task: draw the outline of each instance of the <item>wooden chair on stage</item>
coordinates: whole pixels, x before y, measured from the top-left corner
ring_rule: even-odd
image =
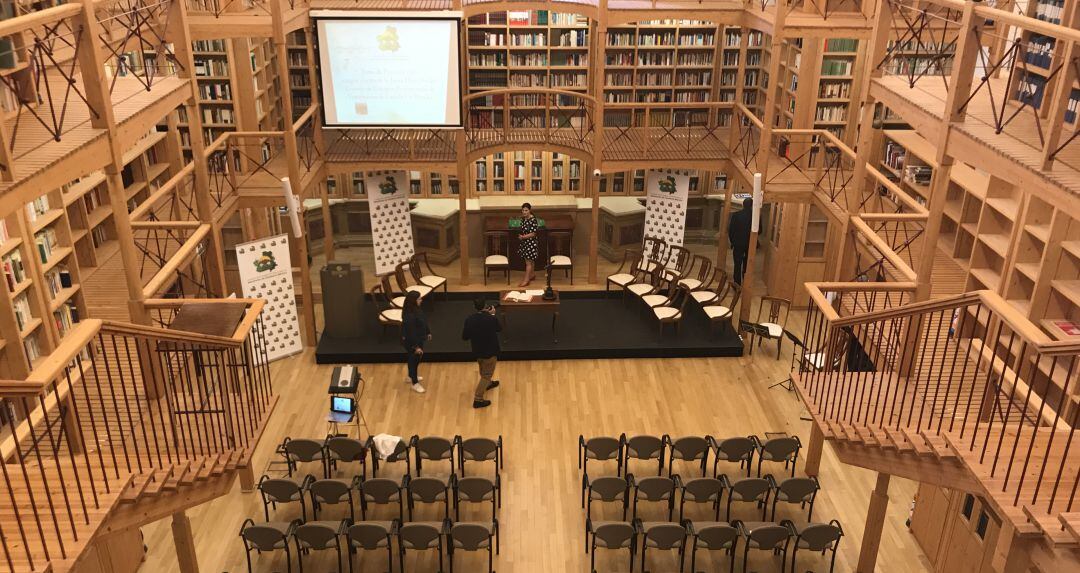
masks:
[[[790,310],[790,300],[778,297],[764,296],[759,300],[759,304],[756,323],[765,327],[768,332],[767,336],[756,336],[759,347],[762,338],[777,340],[777,359],[779,359],[784,333]]]
[[[674,271],[667,269],[660,269],[652,274],[659,275],[659,284],[654,292],[641,296],[642,301],[650,308],[653,308],[670,304],[677,296],[679,287],[677,280],[678,276]]]
[[[510,282],[509,243],[509,234],[505,231],[484,231],[484,252],[485,256],[484,261],[484,284],[487,284],[488,276],[491,271],[503,271],[506,277],[506,281],[509,286]]]
[[[725,270],[719,269],[713,269],[711,274],[710,285],[712,280],[715,280],[715,287],[710,290],[706,288],[695,289],[691,288],[693,298],[703,307],[711,305],[721,300],[728,288],[728,276]]]
[[[663,268],[666,264],[668,255],[668,245],[662,238],[647,236],[643,239],[642,248],[642,258],[639,262],[639,269],[645,271],[652,271],[659,267]]]
[[[390,281],[390,274],[379,277],[382,292],[392,309],[393,308],[403,308],[405,299],[405,293],[401,292],[396,292],[393,288]]]
[[[671,244],[668,248],[666,267],[674,272],[678,275],[678,279],[681,280],[689,275],[694,259],[694,255],[686,248],[680,245]]]
[[[426,253],[422,252],[417,252],[409,260],[407,264],[409,270],[416,284],[425,286],[435,291],[442,287],[445,296],[448,292],[448,282],[446,278],[435,274],[430,264]]]
[[[730,322],[733,316],[733,310],[737,305],[741,296],[741,286],[732,281],[725,278],[722,287],[718,287],[716,292],[718,296],[717,300],[711,304],[702,307],[710,322],[710,333],[712,333],[716,324],[726,321]]]
[[[371,290],[372,298],[377,306],[378,314],[378,320],[382,328],[382,333],[384,336],[388,327],[395,327],[400,328],[402,324],[402,309],[393,305],[385,290],[385,286],[388,282],[384,276],[384,284],[375,284]]]
[[[624,296],[626,291],[626,287],[634,281],[636,271],[641,259],[641,253],[631,250],[626,250],[624,253],[623,261],[615,272],[607,277],[605,289],[609,291],[611,286],[615,285],[623,290]]]
[[[634,281],[629,284],[625,287],[626,291],[641,299],[649,295],[655,294],[660,290],[662,283],[660,272],[639,270],[636,274]]]
[[[552,271],[559,270],[565,271],[566,275],[569,279],[571,284],[573,284],[573,235],[571,231],[552,230],[547,233],[547,240],[549,260],[550,266]]]
[[[395,267],[394,274],[395,280],[400,290],[406,294],[414,291],[419,293],[421,300],[425,299],[428,295],[432,292],[433,288],[423,284],[409,284],[407,279],[406,270],[409,266],[409,259],[400,263]]]
[[[667,303],[663,305],[653,307],[652,310],[659,324],[660,335],[663,336],[664,326],[667,324],[674,324],[676,334],[678,334],[680,322],[684,315],[687,302],[690,298],[690,291],[685,287],[676,285],[674,293]]]
[[[708,291],[716,274],[711,259],[700,255],[694,255],[689,267],[683,277],[678,282],[680,285],[685,286],[692,291]]]

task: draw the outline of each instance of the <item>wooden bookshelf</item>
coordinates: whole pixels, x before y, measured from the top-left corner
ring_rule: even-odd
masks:
[[[288,68],[289,72],[288,85],[291,100],[294,120],[303,114],[311,106],[316,95],[310,67],[313,63],[309,59],[310,44],[308,30],[299,30],[288,35],[287,48]]]

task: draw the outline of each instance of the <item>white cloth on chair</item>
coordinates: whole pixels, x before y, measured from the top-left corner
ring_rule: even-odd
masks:
[[[760,323],[759,326],[763,326],[768,330],[768,334],[770,338],[780,338],[783,334],[783,329],[780,325],[773,323],[767,323]]]
[[[381,433],[372,438],[375,449],[381,459],[386,459],[396,451],[398,444],[402,441],[401,437]]]

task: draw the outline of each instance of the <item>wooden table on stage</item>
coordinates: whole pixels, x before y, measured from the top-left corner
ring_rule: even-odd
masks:
[[[505,330],[507,312],[540,311],[552,312],[552,331],[554,343],[558,343],[557,328],[557,321],[559,316],[560,304],[559,291],[555,291],[555,298],[552,300],[545,300],[540,296],[535,296],[528,302],[509,301],[504,298],[510,291],[502,291],[499,298],[500,302],[498,309],[498,314],[500,322]]]

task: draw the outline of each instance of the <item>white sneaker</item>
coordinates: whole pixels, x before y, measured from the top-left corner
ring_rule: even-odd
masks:
[[[416,383],[411,385],[411,389],[415,392],[422,394],[426,392],[424,388],[420,383]]]
[[[412,382],[412,380],[408,377],[406,377],[405,382],[411,384]],[[417,379],[418,382],[421,382],[425,379],[421,376],[418,376]]]

